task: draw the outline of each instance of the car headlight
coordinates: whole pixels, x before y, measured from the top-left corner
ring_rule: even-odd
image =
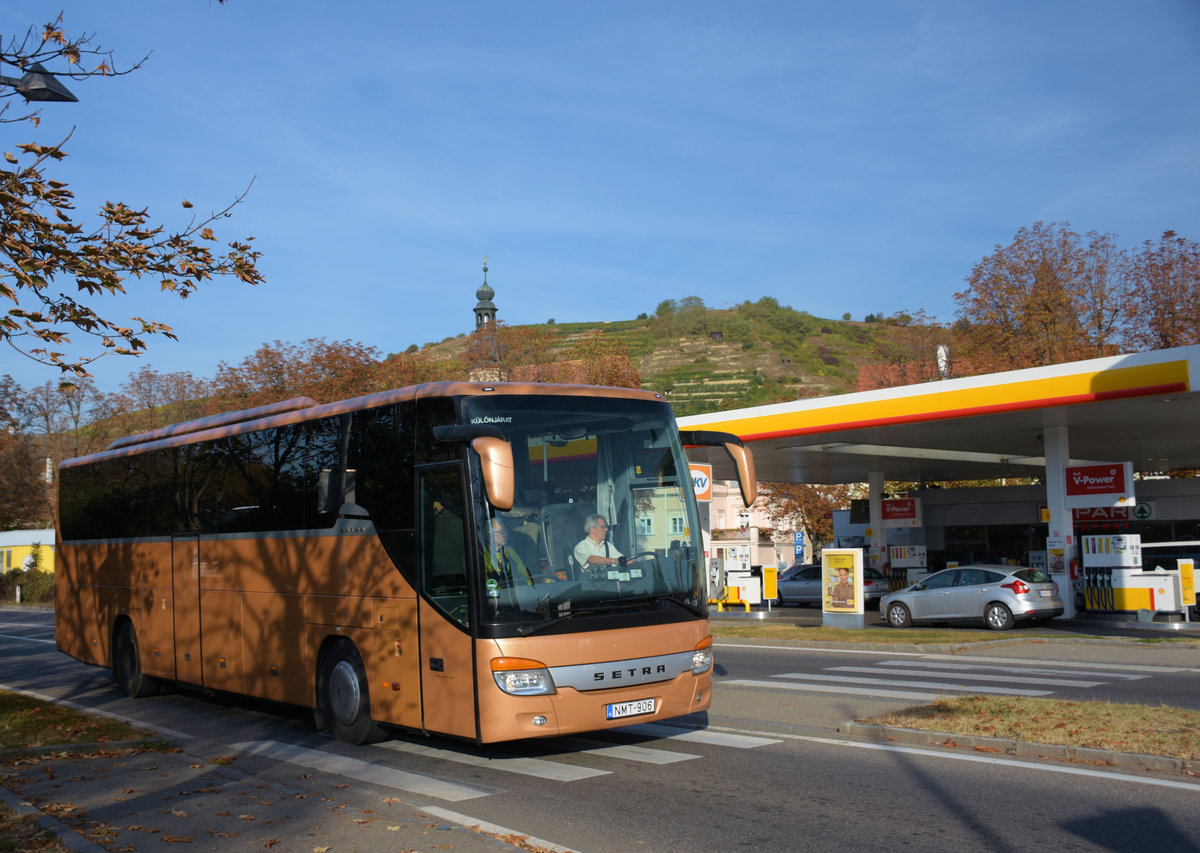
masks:
[[[692,675],[697,676],[703,674],[711,669],[713,664],[712,637],[710,636],[700,642],[694,650],[692,664]]]
[[[550,695],[556,692],[552,677],[547,667],[539,661],[516,658],[494,658],[490,662],[493,677],[497,685],[503,692],[513,695]]]

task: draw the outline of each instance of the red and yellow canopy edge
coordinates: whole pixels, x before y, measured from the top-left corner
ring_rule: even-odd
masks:
[[[893,396],[861,402],[717,421],[692,428],[717,429],[738,434],[743,440],[751,441],[879,426],[933,421],[1175,393],[1189,392],[1187,361],[1180,360],[1165,363],[991,384],[898,397]]]

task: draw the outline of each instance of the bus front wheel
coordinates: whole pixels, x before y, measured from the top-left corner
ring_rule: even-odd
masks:
[[[329,725],[339,740],[355,744],[367,744],[386,738],[386,730],[371,718],[369,690],[361,657],[355,646],[349,642],[339,642],[328,650],[323,657],[318,673],[318,700],[317,721]]]
[[[130,622],[124,621],[116,628],[113,644],[113,673],[114,681],[127,696],[134,698],[141,698],[158,694],[161,684],[155,679],[144,674],[141,667],[139,647],[135,629]]]

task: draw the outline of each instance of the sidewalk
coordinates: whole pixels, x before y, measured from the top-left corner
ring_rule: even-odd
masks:
[[[519,850],[558,850],[534,839],[505,835],[502,827],[484,827],[479,832],[446,818],[454,813],[439,809],[440,817],[386,793],[382,796],[361,783],[337,785],[335,790],[314,790],[300,767],[278,766],[254,776],[218,763],[220,756],[199,756],[182,750],[150,751],[140,742],[123,749],[114,744],[84,744],[38,751],[22,758],[16,767],[9,766],[13,753],[1,755],[0,801],[19,813],[35,816],[39,827],[52,831],[73,851],[87,852],[163,850],[163,843],[197,844],[214,851],[243,851],[251,848],[284,851],[363,851],[396,850],[490,852]]]

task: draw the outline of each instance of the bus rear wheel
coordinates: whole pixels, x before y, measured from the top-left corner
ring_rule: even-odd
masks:
[[[141,667],[139,646],[135,630],[130,622],[124,621],[117,627],[113,642],[113,673],[114,681],[127,696],[134,698],[142,698],[154,695],[160,691],[161,685],[159,681],[144,674]]]
[[[318,672],[317,695],[318,699],[317,720],[331,727],[335,736],[340,740],[355,744],[366,744],[383,740],[387,734],[385,729],[371,718],[369,690],[360,654],[352,643],[343,641],[330,648],[323,656]]]

